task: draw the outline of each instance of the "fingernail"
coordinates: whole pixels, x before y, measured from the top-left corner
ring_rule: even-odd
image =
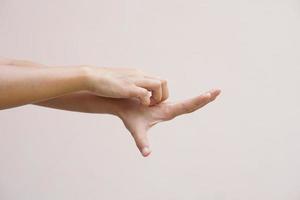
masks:
[[[208,92],[204,95],[207,97],[211,97],[211,93],[209,92]]]
[[[146,148],[143,148],[142,153],[143,156],[148,156],[151,152],[151,151],[148,147],[144,147]]]

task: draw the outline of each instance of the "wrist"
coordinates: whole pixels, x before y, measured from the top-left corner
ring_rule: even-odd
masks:
[[[123,106],[123,101],[125,100],[121,99],[107,98],[106,98],[109,103],[108,107],[109,113],[118,117],[121,119],[122,119],[123,115],[123,110],[124,110],[122,106]]]
[[[85,105],[87,105],[87,112],[92,113],[104,113],[114,115],[120,118],[121,118],[122,114],[122,107],[121,109],[122,100],[118,99],[103,97],[98,96],[91,93],[87,92],[86,98]]]
[[[91,81],[92,83],[92,77],[93,71],[92,67],[84,65],[80,66],[77,67],[77,68],[79,72],[81,77],[83,90],[92,91],[92,86]]]

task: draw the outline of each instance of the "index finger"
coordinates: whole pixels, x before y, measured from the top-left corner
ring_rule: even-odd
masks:
[[[173,117],[175,117],[179,115],[190,113],[195,111],[199,109],[215,99],[220,93],[220,90],[212,90],[210,91],[205,93],[199,96],[181,101],[173,104],[170,109],[172,114],[173,114]]]

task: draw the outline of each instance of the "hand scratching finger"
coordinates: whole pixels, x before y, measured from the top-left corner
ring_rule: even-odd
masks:
[[[162,90],[162,95],[161,102],[166,100],[167,98],[168,100],[169,95],[169,91],[168,87],[167,80],[157,77],[151,76],[146,76],[144,77],[160,81],[161,82]]]
[[[150,99],[153,99],[152,102],[154,101],[156,103],[160,102],[162,97],[162,86],[160,81],[158,80],[150,79],[146,78],[141,80],[140,80],[136,82],[136,85],[140,87],[144,88],[152,92],[152,98]]]
[[[130,97],[134,97],[139,99],[142,105],[149,106],[150,104],[150,96],[149,91],[143,88],[134,86],[131,92],[130,93]]]

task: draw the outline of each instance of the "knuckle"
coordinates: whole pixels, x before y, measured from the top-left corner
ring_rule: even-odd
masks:
[[[163,101],[169,98],[169,95],[167,94],[165,94],[162,98]]]
[[[130,79],[123,77],[121,79],[121,83],[120,83],[123,87],[127,87],[132,86],[131,83],[132,85],[132,81]]]
[[[123,87],[122,92],[123,96],[126,97],[134,97],[136,94],[135,90],[130,87]]]
[[[160,89],[162,85],[161,82],[162,81],[156,81],[153,83],[153,87],[157,89]]]
[[[167,80],[165,79],[161,79],[161,83],[164,85],[167,85]]]

